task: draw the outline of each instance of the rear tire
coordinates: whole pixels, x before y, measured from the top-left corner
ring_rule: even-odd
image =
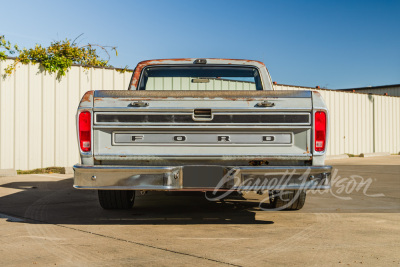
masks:
[[[274,191],[270,193],[270,202],[273,209],[288,210],[299,210],[304,207],[306,196],[306,191],[302,190],[301,191],[297,190],[284,190],[282,191]],[[274,194],[276,196],[271,196]]]
[[[108,209],[106,210],[115,209],[130,209],[133,207],[135,195],[135,191],[131,190],[98,190],[98,197],[100,205],[103,209]]]

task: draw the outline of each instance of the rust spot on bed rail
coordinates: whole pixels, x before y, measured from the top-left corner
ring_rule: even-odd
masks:
[[[85,93],[81,100],[81,102],[91,102],[91,99],[92,101],[94,91],[89,91]]]
[[[264,96],[259,96],[261,97],[257,99],[255,98],[238,97],[233,97],[227,98],[229,97],[223,97],[223,99],[233,101],[247,101],[249,105],[250,101],[254,101],[259,100],[259,101],[265,98],[266,100],[266,97]]]
[[[311,91],[302,91],[298,90],[294,91],[288,91],[284,90],[278,91],[266,91],[262,90],[256,91],[239,91],[219,90],[215,91],[205,90],[190,91],[168,90],[152,90],[148,91],[142,90],[127,90],[123,91],[119,90],[101,90],[96,92],[96,97],[115,98],[119,98],[119,100],[127,100],[162,99],[185,98],[185,97],[192,98],[220,98],[230,100],[246,100],[253,101],[251,100],[269,99],[269,100],[282,97],[295,98],[311,98]]]

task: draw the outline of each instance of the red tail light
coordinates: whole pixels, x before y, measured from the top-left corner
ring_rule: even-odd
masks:
[[[91,113],[87,111],[84,111],[79,114],[79,134],[80,146],[81,150],[85,152],[89,152],[91,149]]]
[[[324,112],[319,111],[315,113],[315,147],[315,151],[323,151],[325,150],[326,140],[326,113]]]

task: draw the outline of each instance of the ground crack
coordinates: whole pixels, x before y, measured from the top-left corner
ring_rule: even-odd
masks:
[[[72,227],[67,226],[58,224],[55,224],[39,220],[25,217],[8,213],[4,213],[0,211],[0,213],[5,214],[6,214],[13,217],[18,218],[25,220],[29,220],[33,222],[52,225],[72,230],[101,237],[129,243],[158,250],[173,253],[179,255],[187,256],[195,258],[209,261],[213,262],[227,265],[240,267],[242,265],[239,265],[218,260],[200,256],[183,252],[173,250],[159,247],[147,244],[129,240],[124,239],[110,236],[98,233],[88,231],[79,229]]]

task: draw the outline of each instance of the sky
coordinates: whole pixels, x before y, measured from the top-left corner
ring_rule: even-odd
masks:
[[[32,47],[37,43],[48,46],[52,41],[68,38],[73,39],[83,33],[82,37],[77,40],[81,46],[87,43],[118,46],[118,57],[112,56],[110,62],[113,66],[134,68],[139,61],[151,59],[168,58],[226,58],[259,60],[265,63],[273,80],[281,84],[339,89],[396,84],[400,84],[400,0],[360,1],[324,1],[318,0],[269,1],[207,0],[177,1],[173,0],[129,1],[39,1],[0,1],[0,7],[14,6],[0,11],[0,35],[5,35],[6,39],[23,47]]]

